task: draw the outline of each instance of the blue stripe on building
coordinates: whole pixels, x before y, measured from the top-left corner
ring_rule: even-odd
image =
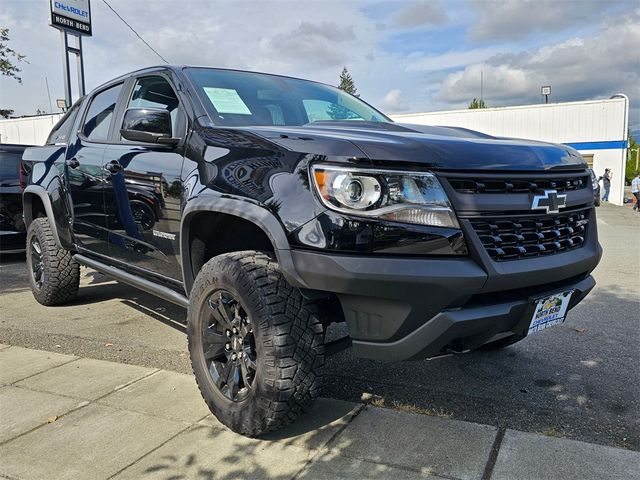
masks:
[[[619,141],[610,141],[588,142],[584,142],[567,143],[565,144],[577,150],[593,150],[616,149],[622,149],[627,148],[627,140],[623,140]]]

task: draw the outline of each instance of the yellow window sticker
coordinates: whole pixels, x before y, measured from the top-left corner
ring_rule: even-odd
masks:
[[[252,114],[235,89],[231,89],[210,87],[204,87],[204,90],[209,99],[218,113],[249,115]]]

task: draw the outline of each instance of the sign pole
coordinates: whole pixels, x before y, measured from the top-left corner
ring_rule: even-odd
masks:
[[[67,109],[71,107],[72,102],[71,69],[69,63],[69,54],[74,53],[76,60],[79,96],[84,96],[85,90],[84,65],[82,47],[82,36],[92,36],[90,5],[90,0],[50,0],[51,26],[60,30],[61,34],[63,50],[63,69],[65,97],[64,101]],[[71,46],[68,41],[70,36],[78,40]]]
[[[77,57],[78,61],[78,75],[79,95],[84,97],[85,93],[85,87],[84,66],[83,57],[82,40],[82,36],[78,35],[78,48],[79,52]]]
[[[541,89],[541,95],[543,96],[545,105],[546,104],[548,104],[548,100],[549,96],[551,93],[551,86],[542,86]]]
[[[65,101],[67,110],[71,106],[72,102],[72,97],[70,75],[70,70],[68,50],[68,41],[67,32],[61,28],[61,35],[63,47],[63,63],[64,81]]]

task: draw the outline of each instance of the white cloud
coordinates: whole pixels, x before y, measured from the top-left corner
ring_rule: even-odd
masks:
[[[443,101],[453,105],[461,105],[478,96],[480,88],[480,71],[484,72],[484,98],[488,105],[519,104],[540,101],[540,86],[548,84],[553,88],[552,99],[561,99],[565,101],[607,97],[619,92],[627,93],[631,99],[632,106],[637,106],[640,99],[638,86],[640,82],[640,57],[637,52],[637,47],[640,43],[640,17],[637,13],[628,15],[602,27],[594,36],[572,38],[558,44],[516,54],[501,54],[489,58],[486,63],[471,65],[460,71],[448,75],[444,80],[437,96]]]
[[[204,65],[254,70],[298,76],[336,84],[343,65],[347,65],[357,80],[365,65],[383,57],[374,49],[378,33],[374,20],[367,18],[359,9],[364,3],[353,4],[338,1],[304,2],[276,1],[272,2],[220,1],[213,4],[207,1],[192,1],[179,4],[168,0],[154,0],[152,10],[147,2],[133,2],[126,0],[113,0],[109,3],[134,27],[143,38],[172,63]],[[15,109],[17,114],[33,114],[37,108],[49,110],[44,77],[48,77],[54,101],[63,95],[60,36],[58,31],[48,26],[48,2],[38,2],[38,8],[24,9],[24,0],[5,0],[0,15],[1,24],[11,28],[11,47],[26,55],[30,64],[23,64],[23,87],[8,78],[0,78],[0,106]],[[89,90],[118,75],[140,68],[163,63],[99,0],[92,3],[93,37],[84,39],[86,85]]]
[[[475,97],[480,97],[481,85],[481,77],[484,86],[483,90],[485,99],[490,99],[494,101],[502,101],[525,97],[535,79],[529,78],[523,70],[503,65],[498,66],[477,64],[468,67],[461,71],[448,75],[441,86],[439,97],[446,102],[453,103],[466,103]]]
[[[407,67],[407,71],[412,72],[424,72],[446,70],[471,64],[484,61],[490,57],[497,54],[500,51],[495,47],[488,47],[462,51],[450,51],[442,54],[434,55],[415,55],[411,56]]]
[[[381,102],[381,107],[384,112],[394,113],[401,112],[405,112],[409,110],[410,106],[408,102],[403,98],[402,94],[402,90],[398,89],[391,89],[383,98]]]
[[[333,22],[325,22],[317,23],[301,22],[297,29],[273,36],[268,43],[269,48],[280,58],[295,61],[304,61],[315,65],[328,67],[343,64],[348,60],[351,47],[355,44],[356,40],[353,25],[341,26]]]
[[[363,99],[388,111],[421,111],[465,106],[480,90],[480,70],[484,71],[484,96],[490,105],[538,102],[541,83],[553,85],[552,100],[576,100],[595,97],[602,98],[621,91],[630,95],[632,107],[639,104],[637,84],[640,65],[637,47],[640,14],[631,7],[623,13],[624,1],[601,2],[586,9],[592,11],[585,21],[580,12],[567,16],[570,9],[579,10],[572,1],[544,3],[477,1],[474,8],[461,11],[460,2],[389,2],[379,14],[380,0],[338,1],[244,1],[240,0],[196,1],[154,0],[152,10],[149,3],[126,0],[108,0],[149,43],[171,62],[256,70],[295,76],[336,84],[343,65],[347,66]],[[0,108],[14,108],[18,114],[33,114],[37,108],[49,110],[44,78],[48,77],[53,103],[62,96],[62,78],[60,34],[49,26],[48,2],[34,0],[32,8],[24,8],[25,0],[4,0],[0,12],[0,24],[11,28],[11,47],[26,55],[30,64],[22,64],[24,86],[7,77],[0,77]],[[91,89],[119,74],[162,62],[99,0],[92,4],[94,36],[84,40],[87,88]],[[448,22],[433,50],[421,35],[436,35],[431,30],[418,27],[431,25],[439,16],[428,11],[443,5]],[[512,28],[522,29],[535,45],[533,49],[527,41],[494,39]],[[538,4],[560,16],[547,20],[537,17]],[[466,40],[471,33],[482,36],[483,44],[468,44]],[[416,41],[415,54],[406,55],[409,45],[398,43]],[[550,41],[543,32],[557,32]],[[599,19],[599,8],[609,10]],[[442,51],[443,45],[450,45],[451,51]],[[598,21],[606,24],[598,31]],[[500,6],[508,10],[502,16]]]
[[[399,11],[393,18],[393,22],[396,26],[412,28],[430,25],[439,25],[445,23],[448,17],[440,2],[435,0],[421,1],[413,4]]]
[[[471,4],[477,12],[479,17],[477,21],[470,31],[472,38],[476,40],[515,39],[522,38],[541,32],[559,32],[573,26],[584,26],[602,19],[607,14],[618,11],[623,8],[631,8],[638,3],[634,0],[481,0],[472,0]]]

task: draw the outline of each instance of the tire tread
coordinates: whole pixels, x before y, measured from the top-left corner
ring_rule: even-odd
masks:
[[[220,420],[235,431],[251,437],[281,428],[291,423],[310,406],[313,400],[320,394],[324,361],[323,327],[318,317],[315,304],[305,300],[297,288],[290,286],[280,271],[277,262],[265,253],[254,251],[243,251],[221,255],[212,259],[203,266],[193,287],[188,317],[191,321],[194,300],[221,270],[226,270],[230,277],[236,279],[239,287],[251,297],[254,305],[258,305],[257,313],[259,326],[258,333],[262,338],[263,352],[261,378],[264,393],[257,401],[258,408],[250,415],[244,417],[240,424],[231,422],[222,415],[217,415]],[[208,398],[194,364],[192,351],[192,366],[200,390],[211,411],[215,414],[220,411],[212,398]]]
[[[37,237],[41,246],[45,273],[45,281],[41,288],[37,290],[31,278],[33,294],[37,301],[43,305],[48,306],[65,304],[75,299],[79,289],[79,264],[73,259],[70,251],[57,247],[52,228],[47,218],[40,217],[33,220],[29,227],[27,238],[27,261],[30,269],[30,240],[33,236]]]

